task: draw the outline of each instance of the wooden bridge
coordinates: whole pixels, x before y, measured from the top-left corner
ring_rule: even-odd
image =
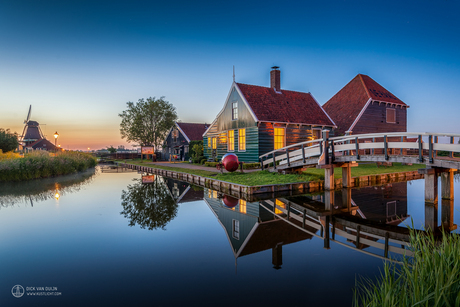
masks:
[[[334,168],[342,167],[342,187],[349,187],[351,179],[351,167],[357,166],[357,162],[370,162],[383,163],[394,162],[426,164],[426,168],[418,170],[425,175],[425,198],[427,202],[437,202],[437,176],[441,173],[442,183],[442,199],[453,199],[453,172],[460,169],[460,134],[428,133],[413,133],[409,132],[368,134],[352,135],[329,138],[329,131],[324,130],[320,139],[299,143],[275,150],[260,156],[261,167],[272,171],[293,172],[310,167],[325,168],[325,186],[327,190],[334,189]]]

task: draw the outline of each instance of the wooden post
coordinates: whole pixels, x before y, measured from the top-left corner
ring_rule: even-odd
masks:
[[[450,137],[450,144],[454,144],[454,137]],[[450,151],[449,153],[449,157],[452,158],[453,158],[453,151]]]
[[[305,165],[306,161],[304,149],[304,144],[301,145],[302,155],[303,162]]]
[[[351,212],[352,205],[351,204],[351,188],[342,188],[342,207],[346,207],[348,212]]]
[[[290,149],[286,148],[287,163],[288,167],[290,167],[289,151],[289,150]]]
[[[325,217],[325,225],[323,226],[324,228],[324,248],[326,249],[330,249],[330,229],[329,225],[330,221],[330,217],[329,215]]]
[[[454,213],[454,201],[450,199],[442,199],[441,204],[441,224],[442,226],[445,231],[452,231],[456,229],[457,229],[457,227],[454,223],[453,219]]]
[[[421,135],[418,136],[419,150],[419,162],[423,162],[423,152],[422,137]]]
[[[434,136],[434,143],[438,143],[438,136]],[[437,157],[437,150],[434,150],[434,157]]]
[[[430,230],[434,231],[437,227],[438,213],[438,205],[439,204],[435,203],[426,202],[425,205],[425,226],[426,230],[432,229]]]
[[[348,163],[343,166],[342,167],[342,187],[351,187],[351,170],[350,163],[349,165]]]
[[[433,163],[433,136],[431,135],[429,135],[429,162],[432,163]]]
[[[401,146],[400,151],[400,155],[403,155],[403,149]],[[404,141],[404,137],[402,135],[401,137],[401,143],[405,142]]]
[[[389,159],[388,152],[388,148],[387,137],[385,134],[384,139],[384,152],[385,160],[388,160]]]
[[[276,168],[276,163],[275,156],[275,152],[273,152],[273,166],[275,170]]]
[[[325,191],[324,198],[325,210],[332,210],[334,206],[334,202],[335,194],[333,190],[329,190],[331,191]]]
[[[438,201],[438,184],[436,171],[431,173],[428,173],[424,175],[425,181],[425,202],[433,203],[437,203]]]
[[[325,190],[334,190],[334,182],[335,184],[334,175],[334,169],[333,165],[330,165],[330,167],[326,167],[324,168],[325,172],[325,182],[324,186]]]
[[[280,269],[282,264],[282,245],[283,244],[279,243],[273,248],[272,249],[272,264],[275,266],[272,268],[279,269]]]
[[[358,137],[355,137],[355,141],[356,155],[357,160],[361,159],[360,158],[359,151],[359,144]]]
[[[449,199],[453,200],[454,198],[454,169],[448,169],[450,170],[441,173],[441,193],[442,199]]]

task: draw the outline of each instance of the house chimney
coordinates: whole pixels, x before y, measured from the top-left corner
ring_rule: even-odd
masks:
[[[270,87],[275,89],[275,91],[280,91],[280,71],[278,66],[273,66],[272,68],[271,66],[270,79]]]

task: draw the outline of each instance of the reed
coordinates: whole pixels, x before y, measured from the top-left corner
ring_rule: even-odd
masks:
[[[363,278],[357,282],[354,293],[353,306],[377,306],[381,307],[400,306],[460,306],[460,236],[456,233],[451,234],[443,232],[441,238],[436,238],[430,230],[427,233],[412,231],[410,243],[414,256],[410,258],[404,258],[402,264],[391,264],[386,262],[380,276],[376,282],[369,279]]]
[[[65,152],[59,153],[55,156],[51,156],[48,152],[42,151],[36,151],[25,155],[22,159],[15,156],[7,159],[0,160],[0,181],[19,181],[35,179],[63,175],[85,170],[87,168],[96,166],[97,160],[92,156],[84,153],[76,152]]]

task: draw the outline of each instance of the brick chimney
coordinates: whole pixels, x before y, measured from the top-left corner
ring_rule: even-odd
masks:
[[[270,87],[275,89],[275,91],[280,91],[280,71],[278,66],[273,66],[272,68],[271,66],[270,79]]]

